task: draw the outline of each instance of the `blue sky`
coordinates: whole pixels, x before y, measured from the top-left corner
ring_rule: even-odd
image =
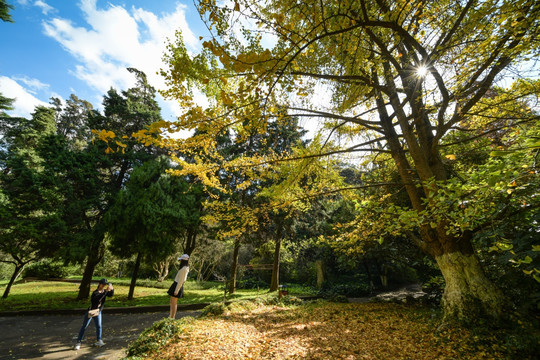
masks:
[[[103,95],[111,86],[121,91],[134,85],[134,77],[125,69],[132,66],[145,71],[151,84],[158,89],[166,87],[156,71],[163,67],[161,60],[167,38],[173,38],[175,30],[181,30],[187,47],[191,52],[196,52],[201,48],[199,37],[208,34],[191,1],[98,0],[7,0],[16,8],[10,12],[15,23],[0,22],[0,91],[4,96],[16,99],[15,108],[9,115],[29,117],[35,105],[48,103],[50,97],[68,98],[72,93],[100,108]],[[159,99],[165,119],[172,119],[179,110],[174,102],[165,102]]]

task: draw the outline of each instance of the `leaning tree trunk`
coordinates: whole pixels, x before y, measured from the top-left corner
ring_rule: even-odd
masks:
[[[79,292],[76,300],[83,300],[89,297],[92,278],[94,273],[95,268],[101,259],[97,256],[90,254],[88,256],[86,265],[84,270],[82,279],[79,288]]]
[[[93,242],[90,247],[88,252],[87,261],[79,289],[77,300],[83,300],[88,298],[90,294],[90,290],[92,278],[96,267],[103,258],[105,251],[103,244],[104,238],[104,234],[99,234],[94,238]]]
[[[10,292],[10,290],[13,284],[22,272],[26,264],[27,263],[22,263],[24,264],[17,264],[15,265],[15,269],[5,290],[3,294],[2,298],[7,298]]]
[[[232,263],[231,268],[231,275],[229,285],[229,293],[232,294],[235,292],[236,288],[236,281],[238,265],[238,261],[240,245],[240,240],[241,239],[237,238],[234,243],[234,247]]]
[[[278,231],[278,236],[276,240],[275,247],[272,276],[270,288],[270,292],[275,291],[277,291],[279,287],[279,278],[280,258],[281,240],[281,236],[279,236],[279,232]]]
[[[132,275],[129,291],[128,296],[128,300],[132,300],[134,295],[134,291],[136,284],[136,282],[141,261],[141,252],[138,252],[134,268]]]

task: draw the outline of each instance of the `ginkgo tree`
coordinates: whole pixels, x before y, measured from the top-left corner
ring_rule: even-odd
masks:
[[[179,34],[164,56],[170,67],[162,71],[169,86],[164,95],[178,100],[187,111],[174,123],[160,125],[169,131],[198,129],[198,135],[172,142],[167,136],[158,141],[150,130],[136,134],[144,141],[159,142],[174,154],[188,154],[195,148],[215,153],[217,133],[230,128],[239,139],[254,131],[266,133],[265,120],[280,116],[283,108],[290,114],[320,124],[320,128],[329,138],[312,152],[294,156],[278,153],[227,160],[216,156],[211,164],[198,157],[194,163],[182,165],[185,172],[195,173],[208,186],[219,186],[216,175],[222,168],[250,169],[255,166],[266,169],[286,159],[304,164],[317,159],[355,154],[384,153],[391,158],[408,197],[409,206],[394,209],[395,233],[402,232],[421,249],[435,259],[447,283],[442,302],[447,319],[467,320],[479,315],[500,318],[504,313],[505,297],[486,276],[472,246],[474,229],[448,218],[441,207],[444,198],[457,205],[452,209],[454,218],[467,211],[468,205],[457,201],[464,187],[456,185],[452,162],[456,154],[446,153],[440,142],[449,134],[467,130],[467,123],[482,117],[487,124],[497,122],[498,112],[494,108],[506,109],[510,104],[538,96],[538,84],[527,80],[537,73],[534,60],[538,53],[540,3],[533,0],[394,0],[269,1],[239,0],[230,3],[202,0],[196,4],[210,31],[201,53],[190,57]],[[534,121],[538,116],[534,109],[515,113],[515,122],[507,121],[502,127],[513,127],[518,122]],[[486,105],[495,84],[507,90],[508,100]],[[195,101],[194,88],[200,89],[209,100],[210,106],[204,108]],[[524,78],[522,87],[510,87],[514,77]],[[330,136],[338,136],[347,141],[331,142]],[[381,231],[392,221],[379,224]],[[377,212],[375,200],[368,205]],[[534,163],[528,171],[538,172]],[[466,185],[475,179],[461,179]],[[301,172],[306,167],[298,166],[295,171]]]

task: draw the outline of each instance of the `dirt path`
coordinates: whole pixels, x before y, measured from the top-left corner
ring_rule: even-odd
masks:
[[[96,348],[91,345],[95,342],[95,328],[93,321],[87,328],[82,346],[79,351],[74,351],[73,347],[83,319],[83,315],[19,316],[13,317],[0,317],[0,359],[119,359],[125,356],[125,350],[129,342],[134,340],[142,331],[150,326],[156,321],[167,317],[169,313],[116,314],[107,314],[105,309],[103,316],[103,341],[107,344],[101,348]],[[177,313],[177,319],[181,316],[195,316],[200,312],[194,311]]]

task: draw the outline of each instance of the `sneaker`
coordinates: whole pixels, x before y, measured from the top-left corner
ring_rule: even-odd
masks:
[[[77,342],[74,347],[74,350],[79,350],[81,346],[81,342]]]
[[[105,344],[101,339],[97,341],[96,342],[94,345],[94,346],[99,347],[101,347],[105,345]]]

